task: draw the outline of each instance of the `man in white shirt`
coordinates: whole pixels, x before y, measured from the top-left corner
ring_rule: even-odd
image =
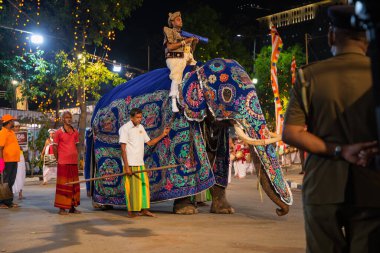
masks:
[[[133,108],[130,112],[130,120],[119,129],[119,143],[121,144],[122,158],[124,165],[124,170],[127,174],[125,184],[126,202],[128,213],[128,217],[133,218],[137,216],[136,211],[140,215],[155,217],[155,215],[148,210],[150,207],[150,198],[149,179],[146,172],[133,174],[135,172],[140,171],[145,169],[144,164],[144,143],[150,146],[154,146],[156,144],[170,132],[170,128],[166,127],[161,135],[151,140],[147,134],[143,126],[140,124],[142,120],[142,110],[138,108]]]

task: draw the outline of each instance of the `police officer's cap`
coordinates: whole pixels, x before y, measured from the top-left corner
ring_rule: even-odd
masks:
[[[168,14],[168,23],[169,27],[172,27],[172,21],[177,17],[181,17],[181,14],[178,10],[177,12],[171,13]]]
[[[351,25],[351,18],[355,13],[354,6],[348,5],[335,5],[328,8],[328,14],[332,26],[338,28],[355,31],[364,31],[359,27],[355,27]]]

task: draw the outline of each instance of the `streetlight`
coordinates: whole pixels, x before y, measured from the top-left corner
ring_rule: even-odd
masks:
[[[43,43],[44,41],[44,39],[42,35],[37,34],[33,34],[30,39],[30,41],[34,44],[39,45]]]
[[[121,70],[121,65],[113,65],[113,71],[116,72],[120,72]]]
[[[256,85],[258,83],[258,79],[257,78],[253,78],[252,81],[252,83]]]
[[[12,80],[11,83],[13,88],[14,102],[14,108],[17,109],[17,97],[16,90],[18,85],[18,81],[16,80]]]

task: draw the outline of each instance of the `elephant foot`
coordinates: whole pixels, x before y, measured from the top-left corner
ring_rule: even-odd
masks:
[[[92,205],[94,209],[108,210],[112,210],[113,208],[113,206],[111,205],[104,205],[93,202],[92,201]]]
[[[93,208],[97,209],[101,209],[102,205],[94,202],[92,202],[92,204]]]
[[[210,189],[212,196],[212,204],[210,210],[211,213],[222,214],[233,214],[235,211],[232,207],[228,202],[226,198],[225,192],[225,188],[220,186],[215,185]]]
[[[198,209],[196,207],[190,200],[190,198],[183,198],[181,199],[177,199],[174,201],[173,212],[173,213],[177,214],[188,215],[196,214],[198,213]]]

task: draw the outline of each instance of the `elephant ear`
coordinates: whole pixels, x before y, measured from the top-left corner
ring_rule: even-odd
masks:
[[[205,100],[203,88],[201,84],[198,79],[197,70],[192,72],[188,72],[185,76],[182,82],[179,87],[180,101],[181,106],[184,108],[184,113],[187,118],[192,121],[196,121],[200,122],[206,117],[207,109],[207,105]]]

